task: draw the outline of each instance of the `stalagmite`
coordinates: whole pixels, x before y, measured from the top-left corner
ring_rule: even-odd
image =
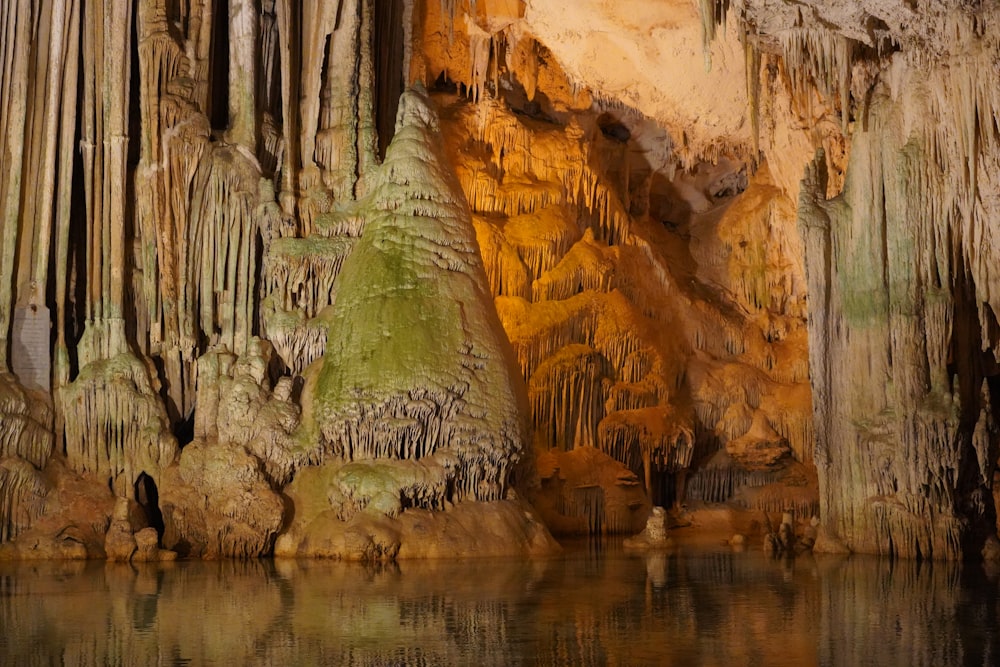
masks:
[[[298,447],[291,435],[299,422],[299,408],[291,402],[290,378],[283,378],[272,388],[266,374],[272,352],[270,343],[254,337],[239,357],[220,346],[207,352],[198,359],[198,409],[194,425],[194,441],[183,448],[177,462],[161,472],[158,481],[165,527],[164,545],[187,556],[247,558],[268,554],[284,517],[284,505],[274,489],[286,485],[297,468],[306,462],[308,451]]]
[[[423,93],[409,92],[401,100],[396,134],[367,201],[365,233],[338,275],[326,353],[317,382],[315,413],[324,443],[322,455],[352,461],[388,458],[414,460],[447,450],[458,460],[453,485],[454,499],[497,500],[503,498],[524,444],[517,379],[511,374],[506,343],[490,308],[489,291],[467,208],[434,140],[438,125]]]

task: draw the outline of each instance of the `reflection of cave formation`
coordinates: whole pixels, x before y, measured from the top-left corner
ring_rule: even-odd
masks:
[[[923,665],[988,662],[996,650],[996,585],[977,565],[893,563],[871,559],[827,559],[818,567],[766,559],[750,554],[717,553],[685,558],[660,553],[640,558],[577,558],[526,563],[517,559],[371,566],[324,561],[258,560],[193,563],[168,569],[145,565],[65,563],[1,564],[0,579],[7,593],[0,598],[0,618],[9,636],[33,639],[5,643],[3,656],[13,664],[34,664],[43,656],[58,656],[75,664],[148,664],[164,658],[200,664],[228,660],[240,663],[305,664],[317,661],[370,665],[390,663],[507,665],[528,662],[586,664],[616,659],[692,664],[731,662],[750,655],[768,664],[865,663]]]
[[[0,179],[0,414],[0,534],[14,554],[26,530],[58,552],[50,525],[114,507],[114,496],[134,498],[169,548],[209,556],[286,552],[373,558],[435,551],[417,533],[466,539],[477,517],[510,530],[491,547],[543,552],[553,532],[638,532],[654,503],[682,512],[720,504],[738,516],[790,513],[801,523],[819,515],[821,547],[934,559],[995,552],[997,290],[993,287],[1000,96],[989,76],[996,56],[995,9],[935,2],[910,19],[845,3],[660,3],[631,18],[590,0],[569,11],[555,3],[507,1],[137,0],[131,3],[16,0],[0,10],[0,151],[6,163]],[[92,490],[94,504],[75,503],[61,476]],[[78,542],[98,554],[101,530],[88,531]]]

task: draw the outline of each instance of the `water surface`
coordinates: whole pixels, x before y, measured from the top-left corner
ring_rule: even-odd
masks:
[[[1000,663],[998,616],[998,573],[976,566],[881,561],[873,558],[800,558],[794,561],[774,560],[756,551],[682,550],[651,556],[631,555],[612,545],[572,545],[563,558],[541,561],[509,560],[418,562],[379,566],[319,561],[188,562],[150,565],[105,564],[100,562],[0,564],[0,664],[11,665],[640,665],[988,665]]]

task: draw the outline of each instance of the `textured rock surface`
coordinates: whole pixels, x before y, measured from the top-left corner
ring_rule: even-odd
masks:
[[[531,491],[531,499],[546,523],[557,534],[585,534],[630,533],[640,531],[650,510],[649,501],[639,478],[630,470],[604,453],[592,447],[580,446],[566,452],[555,450],[541,454],[538,458],[539,487]]]
[[[0,554],[154,558],[152,534],[110,521],[114,497],[137,500],[178,551],[212,556],[264,554],[278,541],[289,552],[375,557],[475,552],[471,519],[496,502],[495,548],[537,552],[545,543],[534,516],[506,494],[517,483],[560,531],[640,530],[649,504],[729,502],[746,510],[820,516],[818,547],[945,559],[995,551],[998,369],[997,198],[1000,163],[997,8],[959,0],[574,2],[375,0],[226,2],[11,0],[0,9],[0,493]],[[307,527],[280,494],[292,487],[321,523]],[[624,514],[608,504],[622,478],[630,480]],[[398,95],[420,80],[432,93]],[[63,532],[71,515],[80,534]]]
[[[670,505],[684,494],[683,477],[731,440],[750,450],[764,444],[778,454],[789,452],[808,464],[812,451],[805,316],[805,280],[792,202],[763,167],[750,177],[746,165],[734,159],[697,161],[689,173],[681,170],[686,157],[672,153],[668,167],[652,158],[631,131],[646,131],[648,121],[628,108],[580,111],[553,108],[531,115],[528,104],[509,91],[516,73],[498,63],[498,97],[473,105],[460,98],[440,95],[448,148],[471,206],[497,308],[527,382],[535,445],[540,451],[595,447],[636,475],[652,501]],[[578,524],[581,530],[640,530],[618,517],[609,516]],[[541,96],[548,87],[540,82],[535,91]],[[731,492],[712,501],[727,501]],[[503,31],[493,37],[503,44]]]
[[[523,386],[512,361],[510,349],[492,305],[468,210],[443,152],[435,115],[422,93],[408,92],[401,98],[396,134],[380,169],[370,183],[369,199],[360,203],[366,230],[338,276],[325,358],[313,391],[313,413],[322,436],[323,454],[351,461],[388,459],[419,460],[437,454],[452,457],[447,483],[455,500],[502,500],[510,473],[516,467],[526,443],[523,411]]]
[[[196,440],[183,449],[178,463],[165,470],[160,486],[160,503],[165,527],[163,545],[183,556],[198,556],[208,558],[231,557],[258,557],[269,553],[282,522],[285,508],[281,498],[272,490],[258,460],[238,444],[223,442],[201,442]]]

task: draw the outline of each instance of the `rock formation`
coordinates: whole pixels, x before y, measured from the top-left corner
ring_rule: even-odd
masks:
[[[543,524],[558,532],[639,532],[652,506],[715,504],[820,522],[816,547],[924,558],[975,556],[995,542],[997,290],[993,273],[1000,165],[997,8],[958,0],[835,2],[577,2],[386,0],[219,2],[10,0],[0,10],[0,511],[0,557],[49,556],[129,558],[143,528],[143,558],[158,558],[160,548],[206,557],[308,554],[349,557],[544,552],[554,546]],[[148,528],[113,513],[127,499],[142,509]]]

